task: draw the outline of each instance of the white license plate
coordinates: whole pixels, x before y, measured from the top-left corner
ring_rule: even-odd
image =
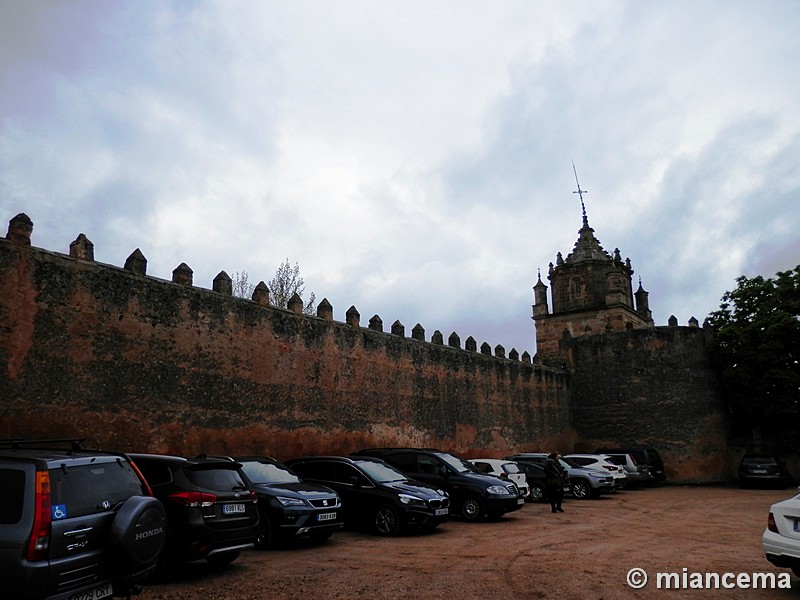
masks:
[[[450,509],[446,508],[435,509],[435,515],[438,516],[442,516],[447,515],[449,514],[449,510]]]
[[[796,532],[800,532],[800,520],[794,520],[793,530]]]
[[[755,469],[754,468],[753,473],[758,474],[766,474],[768,470],[764,469]]]
[[[517,500],[517,504],[519,505],[523,505],[525,501],[524,502],[524,498],[518,498]]]
[[[329,512],[331,513],[321,513],[317,515],[317,520],[320,521],[324,521],[335,520],[338,513],[334,512]]]
[[[223,504],[222,509],[223,514],[238,514],[246,512],[245,504],[242,503],[238,504]]]
[[[69,600],[99,600],[105,598],[111,597],[112,593],[112,587],[110,583],[108,583],[98,586],[91,590],[77,593],[69,597]]]

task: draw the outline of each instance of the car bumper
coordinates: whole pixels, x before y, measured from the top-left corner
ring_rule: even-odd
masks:
[[[428,509],[422,510],[414,508],[406,508],[404,515],[406,524],[423,526],[424,525],[438,525],[450,520],[451,516],[450,507],[443,507],[438,509]]]
[[[512,496],[506,497],[490,496],[486,498],[486,509],[489,514],[503,514],[519,510],[524,504],[524,497],[520,495],[521,496]]]
[[[767,560],[774,565],[780,567],[787,567],[791,568],[800,566],[800,540],[790,539],[772,531],[766,530],[762,537],[762,544]]]

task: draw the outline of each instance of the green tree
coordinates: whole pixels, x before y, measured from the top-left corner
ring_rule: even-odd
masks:
[[[719,373],[722,390],[728,405],[736,432],[740,435],[751,435],[757,427],[763,439],[774,445],[775,449],[794,450],[798,448],[798,403],[800,396],[800,264],[792,270],[777,273],[774,279],[738,277],[736,290],[725,292],[719,310],[709,314],[709,323],[714,331],[711,354],[712,361]]]
[[[300,274],[299,264],[297,262],[292,266],[287,257],[284,262],[278,268],[273,279],[267,284],[270,292],[270,303],[281,308],[287,308],[288,302],[296,292],[302,298],[305,287],[304,280]],[[315,308],[315,293],[311,291],[308,301],[304,303],[303,309],[303,313],[309,315],[313,315]]]

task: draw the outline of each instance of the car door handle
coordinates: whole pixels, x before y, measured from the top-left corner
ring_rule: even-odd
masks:
[[[83,535],[93,530],[93,527],[85,527],[87,528],[78,529],[66,532],[63,535],[66,537],[71,537],[76,536]]]

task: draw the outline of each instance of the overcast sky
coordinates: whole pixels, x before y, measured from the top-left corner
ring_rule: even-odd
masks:
[[[94,242],[96,260],[118,266],[138,247],[148,259],[148,274],[167,280],[182,261],[193,269],[195,286],[209,288],[218,272],[247,272],[251,283],[270,280],[283,259],[298,262],[307,290],[331,302],[337,322],[355,304],[364,326],[377,313],[387,329],[399,319],[409,336],[415,324],[444,333],[533,353],[532,287],[560,250],[566,257],[577,240],[582,214],[571,163],[576,166],[591,226],[604,248],[632,259],[635,287],[641,276],[657,326],[674,314],[683,325],[694,315],[701,323],[741,275],[771,277],[800,263],[800,2],[729,2],[358,1],[66,1],[4,0],[0,8],[0,222],[24,211],[34,222],[32,245],[63,253],[81,232]]]

